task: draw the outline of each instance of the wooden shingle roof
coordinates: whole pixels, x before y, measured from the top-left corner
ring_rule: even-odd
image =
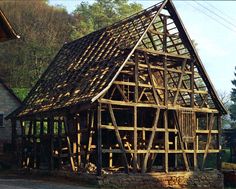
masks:
[[[169,39],[167,49],[170,55],[174,54],[175,56],[199,59],[199,68],[202,72],[205,81],[208,82],[208,89],[210,90],[216,104],[220,111],[226,112],[218,97],[211,83],[191,42],[181,22],[171,1],[166,0],[112,25],[89,34],[79,39],[64,45],[54,59],[40,79],[33,88],[24,102],[24,104],[18,112],[18,116],[22,116],[65,108],[85,102],[94,102],[106,91],[122,69],[135,50],[147,48],[151,51],[158,51],[160,55],[166,56],[162,49],[163,43],[163,37],[160,31],[163,31],[162,18],[162,13],[168,12],[170,18],[168,24]]]

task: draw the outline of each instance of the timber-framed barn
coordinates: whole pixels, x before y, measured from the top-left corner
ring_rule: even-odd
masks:
[[[21,120],[22,136],[22,153],[21,161],[23,167],[37,168],[46,167],[50,170],[68,168],[77,172],[83,171],[89,165],[94,165],[94,169],[99,176],[105,171],[128,172],[165,172],[182,170],[186,171],[204,169],[208,156],[215,156],[215,166],[220,164],[220,142],[221,116],[227,112],[218,97],[195,48],[171,0],[166,0],[127,18],[64,45],[24,101],[22,107],[18,109],[11,115],[11,119]]]

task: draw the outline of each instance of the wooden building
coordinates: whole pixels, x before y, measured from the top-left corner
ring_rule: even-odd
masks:
[[[160,3],[107,27],[101,29],[64,45],[58,53],[53,61],[26,98],[22,107],[13,112],[14,118],[21,121],[22,133],[22,166],[34,168],[63,169],[69,165],[71,170],[82,172],[92,166],[99,176],[104,171],[144,172],[153,171],[197,170],[204,167],[208,156],[214,156],[219,164],[221,116],[227,112],[218,97],[194,46],[171,0],[166,0]]]
[[[6,84],[0,77],[0,153],[4,152],[3,151],[4,144],[11,144],[12,134],[11,120],[5,120],[5,117],[21,105],[21,101],[19,99],[14,93]],[[0,9],[0,42],[8,41],[9,40],[19,38],[19,37],[13,29],[10,24],[6,17]],[[0,45],[4,45],[4,43],[1,43]]]

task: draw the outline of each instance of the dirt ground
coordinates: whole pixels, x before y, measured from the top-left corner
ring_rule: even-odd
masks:
[[[61,182],[50,181],[40,180],[25,179],[15,178],[3,179],[5,178],[0,178],[0,189],[95,189],[97,188],[86,187],[73,184],[69,184],[67,183],[65,184]]]

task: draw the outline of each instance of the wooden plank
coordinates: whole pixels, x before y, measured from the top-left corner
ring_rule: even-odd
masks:
[[[76,117],[76,124],[75,122],[76,126],[76,133],[77,131],[76,137],[76,141],[77,139],[76,144],[76,159],[77,165],[77,169],[78,171],[81,166],[81,159],[82,159],[80,154],[81,150],[81,134],[80,130],[81,130],[80,126],[79,117]]]
[[[212,137],[211,131],[214,125],[214,120],[215,118],[213,112],[211,115],[210,113],[209,128],[209,132],[207,137],[207,141],[205,149],[205,153],[204,153],[202,165],[201,169],[203,170],[205,165],[205,163],[209,149],[211,141],[211,137]]]
[[[62,148],[62,121],[59,117],[58,124],[58,151],[59,165],[59,169],[61,169],[61,162]]]
[[[219,132],[217,136],[217,141],[218,149],[221,150],[222,150],[222,143],[221,139],[222,127],[222,120],[221,115],[217,115],[217,128]],[[220,151],[217,155],[217,169],[220,170],[221,170],[222,160],[221,154]]]
[[[73,158],[71,146],[71,143],[69,135],[69,125],[68,121],[69,117],[64,116],[64,123],[65,131],[66,139],[68,147],[68,154],[70,161],[72,171],[75,171],[74,159]]]
[[[189,165],[186,153],[184,147],[184,145],[180,129],[179,120],[178,122],[177,112],[175,112],[177,111],[173,112],[175,121],[176,122],[176,126],[178,130],[178,135],[179,141],[183,156],[185,166],[187,171],[190,171],[189,166]]]
[[[54,169],[54,162],[53,158],[54,144],[53,146],[54,142],[54,126],[53,117],[49,117],[48,120],[48,128],[50,140],[49,140],[50,142],[49,147],[50,151],[49,160],[49,169],[52,170]]]
[[[166,58],[165,56],[163,60],[164,74],[164,105],[167,106],[168,104],[168,85],[167,70],[167,65]]]
[[[177,90],[175,96],[174,95],[173,105],[175,105],[178,98],[178,97],[182,83],[183,78],[185,74],[185,69],[187,61],[186,58],[183,62],[181,69],[182,73],[181,73],[178,81]]]
[[[134,147],[133,164],[133,170],[135,174],[137,171],[138,166],[137,159],[138,159],[137,155],[136,151],[137,153],[137,145],[138,141],[137,137],[138,139],[137,125],[137,121],[138,117],[137,112],[137,106],[134,106],[133,114],[134,116],[133,120],[134,124],[133,122],[134,126],[134,139],[133,143]]]
[[[147,69],[148,67],[148,73],[150,81],[152,88],[153,93],[156,104],[160,104],[158,97],[157,92],[155,88],[155,85],[153,80],[153,76],[150,66],[146,52],[145,54],[144,52],[145,62],[148,66]]]
[[[149,151],[147,150],[137,150],[137,153],[140,154],[145,154],[149,152],[151,153],[149,154],[157,154],[157,153],[161,154],[165,154],[165,150],[164,150],[153,149]],[[194,152],[194,150],[180,150],[182,149],[178,150],[173,150],[169,149],[169,154],[174,154],[178,153],[179,154],[183,154],[183,152],[186,154],[193,154]],[[108,148],[110,149],[102,149],[102,152],[105,153],[118,153],[122,154],[124,152],[120,149],[112,149]],[[213,153],[215,154],[220,152],[220,150],[218,149],[209,149],[208,153]],[[198,150],[197,153],[200,154],[204,154],[205,152],[205,150]],[[134,152],[134,150],[126,150],[126,153],[133,154]]]
[[[98,103],[97,110],[97,143],[96,147],[98,159],[97,157],[97,175],[100,176],[102,175],[102,134],[101,123],[102,119],[101,110],[102,106],[101,108],[101,103]]]
[[[195,102],[194,101],[194,78],[195,80],[194,76],[195,78],[194,71],[194,62],[196,61],[191,61],[190,66],[191,71],[190,80],[190,88],[192,92],[190,94],[190,106],[193,107],[194,107]]]
[[[116,121],[115,117],[111,104],[108,104],[108,107],[112,122],[112,123],[115,127],[115,132],[117,140],[118,143],[123,155],[125,171],[127,173],[129,173],[129,170],[128,163],[126,155],[126,151],[123,145],[119,132]],[[134,151],[136,151],[135,148]]]
[[[37,142],[36,144],[37,140],[36,142],[37,127],[37,123],[35,120],[33,123],[33,153],[34,151],[33,156],[33,168],[36,168],[37,166],[37,147],[36,149],[37,146]]]
[[[114,84],[129,86],[135,86],[135,83],[134,82],[120,81],[114,81]],[[153,86],[149,84],[145,84],[139,83],[139,87],[152,88]],[[194,93],[197,94],[208,94],[208,92],[206,91],[199,90],[195,90]],[[186,89],[182,88],[178,90],[181,92],[186,92],[190,93],[193,92],[189,89]],[[178,89],[174,87],[168,87],[167,85],[167,90],[173,91],[177,91]],[[156,86],[153,88],[161,90],[165,90],[165,87],[160,86]],[[166,70],[167,72],[167,69]]]
[[[125,101],[128,102],[129,100],[128,99],[121,88],[120,85],[116,84],[116,87]]]
[[[147,149],[147,153],[145,154],[142,166],[142,173],[145,173],[147,169],[147,165],[149,154],[150,156],[150,151],[152,147],[156,132],[157,128],[158,121],[160,113],[160,109],[157,109],[156,112],[155,117],[153,122],[152,131],[149,141]]]
[[[146,108],[157,108],[164,109],[168,108],[170,110],[188,110],[188,109],[194,112],[199,112],[218,113],[218,111],[217,109],[201,108],[196,108],[198,107],[192,108],[184,107],[184,108],[180,106],[176,106],[168,105],[169,106],[162,105],[150,104],[144,103],[138,102],[140,103],[128,102],[121,101],[115,100],[110,100],[102,98],[103,99],[97,100],[101,103],[114,105],[121,106],[134,106]]]
[[[197,139],[198,140],[196,131],[195,131],[195,135],[193,144],[194,150],[194,161],[193,159],[194,166],[194,170],[197,171],[198,167],[198,162],[197,153],[198,147],[198,143]],[[192,124],[195,125],[196,130],[198,129],[198,126],[196,122],[196,115],[193,111],[192,114],[193,114],[192,119]]]
[[[85,158],[86,158],[86,163],[89,162],[90,154],[89,152],[91,151],[92,139],[93,135],[94,123],[94,111],[92,110],[90,118],[90,123],[88,133],[88,141]],[[100,128],[102,128],[101,126],[100,124]]]
[[[168,124],[168,113],[166,109],[163,113],[164,122],[165,134],[165,167],[164,165],[165,169],[165,172],[168,173],[169,171],[169,162],[168,164],[169,158],[168,159],[169,149],[169,139]]]

